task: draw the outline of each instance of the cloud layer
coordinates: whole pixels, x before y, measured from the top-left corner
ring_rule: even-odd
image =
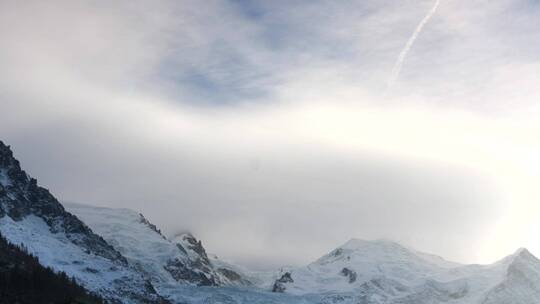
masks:
[[[63,200],[140,210],[167,232],[191,229],[217,254],[257,268],[306,263],[352,237],[395,239],[412,246],[464,262],[489,262],[523,246],[540,253],[540,244],[532,234],[540,214],[536,203],[540,196],[535,183],[540,174],[537,156],[540,149],[538,116],[540,39],[538,32],[539,6],[532,1],[443,1],[409,53],[396,86],[388,96],[382,96],[395,60],[415,27],[434,4],[430,1],[222,1],[183,1],[118,1],[113,4],[97,1],[3,1],[0,5],[0,137],[11,145],[27,169]]]

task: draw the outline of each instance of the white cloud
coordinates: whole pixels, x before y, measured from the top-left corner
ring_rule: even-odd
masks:
[[[385,99],[381,94],[400,49],[432,1],[365,1],[358,3],[313,2],[301,4],[261,2],[262,16],[255,17],[228,1],[208,1],[203,7],[198,1],[164,2],[129,1],[116,3],[59,1],[55,3],[7,1],[0,4],[0,61],[1,135],[15,150],[29,171],[63,199],[139,209],[170,232],[187,228],[196,232],[218,254],[254,264],[258,258],[262,264],[305,263],[351,237],[390,237],[417,247],[463,261],[488,262],[524,245],[540,253],[540,245],[530,233],[539,213],[535,204],[540,197],[535,184],[540,171],[536,157],[540,151],[538,113],[538,45],[534,32],[524,32],[538,14],[515,6],[515,2],[461,1],[444,2],[412,49],[393,95]],[[500,17],[510,20],[511,27],[501,30]]]

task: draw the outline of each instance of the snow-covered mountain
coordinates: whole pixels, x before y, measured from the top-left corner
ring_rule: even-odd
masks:
[[[384,240],[368,241],[353,239],[305,267],[283,271],[283,275],[274,287],[275,291],[282,289],[294,294],[302,294],[315,292],[320,293],[332,291],[354,291],[364,283],[373,279],[384,277],[401,282],[408,283],[418,281],[429,275],[444,272],[447,268],[459,265],[445,261],[441,258],[415,252],[393,242]],[[293,280],[288,279],[290,276]]]
[[[316,294],[327,295],[329,301],[349,303],[383,304],[459,303],[463,304],[490,303],[494,304],[515,303],[540,303],[540,261],[524,249],[492,265],[462,265],[446,261],[440,257],[416,251],[387,240],[367,241],[353,239],[307,266],[303,267],[283,270],[280,277],[273,285],[273,291],[301,295]]]
[[[97,293],[112,303],[253,304],[429,304],[441,303],[462,304],[540,304],[540,261],[524,248],[492,265],[464,265],[447,261],[440,257],[414,250],[388,240],[368,241],[353,239],[304,267],[289,267],[273,273],[257,273],[227,262],[207,253],[202,243],[189,233],[178,234],[168,238],[141,214],[127,209],[114,209],[72,204],[66,205],[67,211],[48,190],[38,186],[37,182],[25,173],[9,148],[0,141],[0,233],[12,243],[23,245],[29,252],[38,257],[41,264],[66,273],[89,290]]]
[[[161,297],[157,295],[151,283],[135,270],[130,267],[126,259],[122,255],[75,216],[66,211],[53,195],[46,189],[38,186],[37,181],[24,172],[8,146],[0,141],[0,231],[11,243],[24,245],[28,251],[39,258],[40,263],[57,271],[63,271],[69,275],[75,277],[77,281],[88,289],[101,295],[112,302],[135,303],[157,303],[162,302]]]
[[[170,239],[166,238],[156,226],[151,223],[140,213],[127,209],[118,209],[89,206],[77,204],[65,204],[66,208],[85,222],[97,233],[104,237],[106,241],[127,258],[128,262],[149,278],[160,293],[170,297],[175,288],[180,284],[203,286],[251,286],[249,279],[240,272],[238,268],[215,259],[209,258],[201,242],[189,233],[175,235]]]

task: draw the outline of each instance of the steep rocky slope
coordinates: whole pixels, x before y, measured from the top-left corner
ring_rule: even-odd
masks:
[[[101,235],[133,265],[149,278],[160,293],[170,296],[179,285],[212,286],[249,286],[250,282],[244,275],[237,270],[209,258],[201,242],[189,233],[178,234],[168,240],[156,226],[151,223],[141,214],[128,209],[121,209],[105,208],[75,204],[65,204],[67,209],[82,219],[95,231]]]
[[[135,303],[156,303],[161,302],[151,283],[140,274],[129,266],[127,260],[122,255],[75,216],[65,210],[55,197],[46,189],[38,186],[37,181],[24,172],[8,146],[0,141],[0,231],[11,243],[24,245],[30,253],[39,258],[40,263],[57,271],[62,271],[73,277],[86,288],[101,295],[112,302]]]

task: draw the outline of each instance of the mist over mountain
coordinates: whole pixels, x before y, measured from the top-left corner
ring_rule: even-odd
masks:
[[[306,264],[353,236],[365,239],[387,238],[464,263],[489,263],[523,245],[539,253],[540,244],[533,232],[538,222],[540,192],[534,182],[540,175],[534,156],[540,153],[537,138],[540,118],[538,76],[540,47],[537,31],[540,10],[536,1],[516,0],[487,1],[371,0],[337,3],[333,1],[268,1],[218,0],[203,4],[195,0],[154,2],[146,0],[106,2],[54,0],[54,5],[35,0],[9,1],[0,2],[0,76],[1,138],[11,144],[27,169],[63,201],[137,210],[159,225],[166,234],[189,229],[223,257],[263,269]],[[220,232],[240,237],[225,241]]]
[[[165,236],[156,224],[150,222],[141,214],[128,209],[117,209],[77,204],[62,205],[49,191],[43,188],[23,170],[8,146],[0,141],[0,231],[4,242],[8,241],[22,248],[11,245],[0,246],[0,256],[8,257],[0,266],[0,273],[7,277],[15,264],[8,259],[17,250],[23,250],[36,257],[31,262],[73,278],[74,290],[73,296],[90,298],[83,288],[111,303],[304,303],[409,304],[450,302],[463,304],[490,303],[494,304],[519,303],[535,303],[540,295],[540,260],[523,248],[492,265],[465,265],[448,261],[438,256],[417,251],[388,240],[367,241],[354,238],[304,267],[285,267],[269,272],[252,271],[244,267],[220,260],[218,256],[207,252],[202,242],[189,233]],[[35,287],[19,287],[21,298],[30,299],[36,294]],[[39,272],[32,271],[26,272],[30,279],[38,279]]]
[[[533,304],[540,304],[540,186],[540,1],[526,0],[271,0],[103,0],[0,0],[0,304]]]

